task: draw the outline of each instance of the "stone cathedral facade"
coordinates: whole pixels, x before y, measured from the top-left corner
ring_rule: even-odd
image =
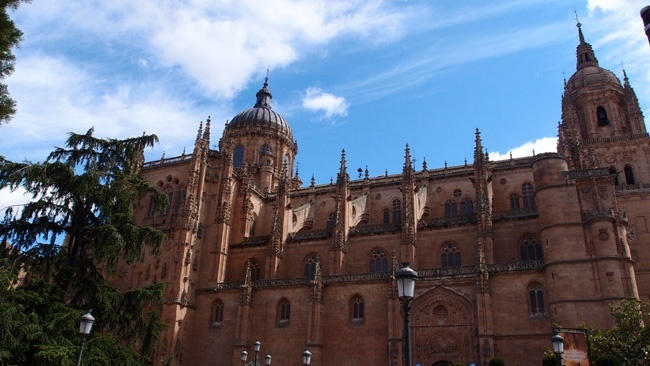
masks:
[[[414,167],[408,145],[405,149],[402,174],[350,179],[343,151],[336,181],[328,184],[303,183],[294,166],[298,148],[288,122],[270,107],[271,95],[267,81],[257,94],[255,106],[236,115],[225,127],[216,150],[210,148],[210,121],[200,127],[192,153],[145,163],[141,174],[169,196],[170,205],[162,212],[154,212],[146,201],[138,210],[138,221],[168,233],[160,257],[146,256],[135,266],[118,265],[112,279],[125,290],[156,282],[168,283],[167,294],[159,309],[167,327],[156,355],[159,364],[198,365],[239,365],[242,348],[253,354],[252,344],[258,339],[262,344],[261,356],[271,353],[275,365],[298,365],[305,347],[313,353],[311,365],[403,365],[403,321],[393,273],[407,260],[419,274],[411,315],[412,364],[443,366],[451,362],[484,365],[496,354],[510,365],[540,365],[543,347],[549,347],[554,323],[573,328],[584,322],[602,327],[613,326],[607,304],[630,298],[650,299],[650,141],[636,95],[626,75],[622,83],[613,73],[599,66],[595,53],[578,28],[577,69],[565,84],[557,152],[491,162],[476,129],[473,160],[464,165],[440,168]]]

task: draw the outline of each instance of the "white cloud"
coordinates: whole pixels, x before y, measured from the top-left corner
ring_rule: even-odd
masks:
[[[322,111],[325,113],[325,117],[330,118],[335,115],[342,116],[347,116],[347,109],[349,106],[343,97],[333,95],[322,91],[320,88],[312,87],[313,88],[308,88],[302,102],[304,108],[313,111]]]
[[[14,213],[18,213],[22,210],[22,206],[27,203],[31,201],[31,196],[26,193],[24,189],[19,188],[14,191],[10,191],[9,189],[0,189],[0,218],[4,217],[7,208],[12,208]]]
[[[518,147],[510,149],[502,154],[498,152],[490,152],[489,155],[491,161],[505,160],[511,157],[515,158],[531,156],[533,153],[538,154],[548,152],[557,152],[557,137],[544,137],[533,141],[529,141]]]
[[[373,1],[351,0],[333,1],[267,0],[262,4],[256,0],[221,1],[217,2],[198,0],[146,2],[142,1],[70,2],[52,0],[54,3],[26,5],[19,11],[29,12],[33,6],[34,14],[24,16],[43,39],[51,36],[38,25],[61,26],[67,36],[87,35],[94,38],[91,42],[102,42],[120,52],[120,46],[131,47],[148,54],[147,63],[156,62],[158,67],[179,68],[205,90],[220,98],[231,98],[243,89],[251,77],[262,74],[267,67],[275,69],[287,66],[310,52],[322,52],[323,46],[335,39],[343,38],[362,39],[367,43],[382,43],[394,41],[400,37],[406,19],[415,13],[411,6],[378,0]],[[82,46],[86,41],[75,39]],[[47,15],[41,13],[47,6]],[[65,23],[59,24],[63,18]]]

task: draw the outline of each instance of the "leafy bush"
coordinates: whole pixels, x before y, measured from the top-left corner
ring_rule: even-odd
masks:
[[[599,357],[596,361],[596,366],[621,366],[621,364],[619,360],[616,356],[612,355],[606,355]]]

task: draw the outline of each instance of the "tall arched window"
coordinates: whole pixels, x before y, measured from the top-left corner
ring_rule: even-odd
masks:
[[[278,304],[277,315],[277,323],[279,327],[288,326],[290,319],[290,304],[288,300],[286,299],[281,299]]]
[[[259,157],[259,165],[267,165],[271,163],[271,161],[269,160],[265,160],[264,157],[266,155],[272,155],[272,151],[270,147],[269,146],[265,144],[260,148]]]
[[[223,320],[223,316],[224,304],[222,300],[219,299],[214,302],[213,309],[213,311],[212,322],[218,324],[222,322]]]
[[[601,106],[598,106],[596,111],[597,115],[598,122],[598,126],[608,126],[609,122],[605,108]]]
[[[174,207],[174,212],[175,214],[179,213],[182,207],[182,205],[185,199],[186,190],[182,188],[176,191],[176,199]]]
[[[534,196],[534,190],[532,184],[528,183],[524,183],[522,186],[522,195],[523,207],[526,208],[533,208],[536,206]]]
[[[318,256],[315,254],[311,254],[306,258],[305,263],[305,271],[304,273],[306,278],[312,279],[314,278],[316,271],[317,263],[319,260]]]
[[[521,256],[522,261],[539,261],[543,260],[543,256],[542,247],[538,240],[533,236],[529,234],[524,237],[521,242],[520,248]]]
[[[513,193],[509,195],[510,204],[510,208],[514,210],[515,209],[519,209],[520,207],[520,198],[518,194],[514,193]]]
[[[544,295],[542,286],[538,283],[532,283],[528,288],[528,292],[530,311],[530,316],[541,315],[546,315],[546,311],[544,299]]]
[[[632,168],[630,165],[626,165],[624,169],[625,176],[626,182],[627,185],[631,185],[635,184],[635,182],[634,173]]]
[[[385,224],[389,224],[390,222],[390,212],[388,208],[384,208],[382,212],[383,218],[383,223]]]
[[[256,260],[252,259],[250,259],[247,264],[250,268],[251,272],[251,279],[254,281],[259,280],[261,277],[261,268],[259,264]]]
[[[233,167],[237,168],[243,165],[244,157],[244,146],[240,144],[235,147],[235,148],[233,152]]]
[[[372,252],[372,255],[370,261],[370,273],[383,273],[388,272],[388,260],[386,255],[383,250],[377,249]]]
[[[398,199],[396,199],[392,201],[392,205],[393,223],[397,225],[401,224],[401,201]]]
[[[171,209],[174,192],[170,190],[166,192],[166,194],[168,199],[168,203],[166,207],[160,212],[161,214],[166,215],[170,213]]]
[[[461,216],[463,216],[472,215],[474,212],[473,203],[471,199],[472,198],[466,197],[461,201],[460,206],[460,212]]]
[[[451,242],[446,242],[448,243],[443,244],[441,254],[441,267],[445,268],[448,267],[457,267],[461,265],[461,257],[460,252],[455,244]]]
[[[362,297],[358,295],[354,295],[350,300],[349,306],[350,310],[350,322],[357,324],[362,323],[364,319],[364,302]]]
[[[453,218],[457,216],[457,206],[455,201],[450,199],[445,204],[445,216],[448,218]]]

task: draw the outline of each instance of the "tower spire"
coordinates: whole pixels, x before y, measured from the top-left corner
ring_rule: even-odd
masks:
[[[267,67],[267,72],[264,83],[262,89],[259,90],[256,95],[257,100],[254,107],[257,108],[263,107],[271,109],[270,102],[272,98],[272,95],[268,88],[269,73],[269,69]]]
[[[576,26],[578,29],[579,40],[579,44],[576,51],[577,63],[577,70],[581,69],[588,66],[598,66],[598,61],[593,50],[592,46],[586,42],[581,28],[582,24],[578,20],[577,11],[576,14]]]

